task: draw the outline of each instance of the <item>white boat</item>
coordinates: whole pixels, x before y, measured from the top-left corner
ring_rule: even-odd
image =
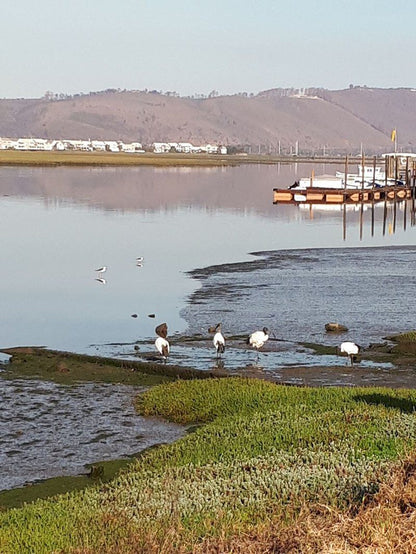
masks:
[[[345,184],[345,172],[338,171],[333,175],[325,175],[315,176],[312,171],[311,177],[304,177],[300,179],[288,188],[294,190],[304,190],[311,187],[330,189],[367,189],[376,187],[380,187],[388,185],[403,185],[403,181],[397,181],[391,178],[386,178],[384,168],[377,166],[364,166],[358,165],[358,173],[348,173],[346,177],[346,187]]]

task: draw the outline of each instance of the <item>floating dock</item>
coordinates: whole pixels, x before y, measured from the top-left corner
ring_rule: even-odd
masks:
[[[347,155],[345,162],[345,168],[343,180],[339,175],[333,177],[325,175],[315,178],[312,171],[311,179],[303,179],[299,181],[311,181],[303,186],[299,186],[299,182],[286,189],[273,188],[274,198],[272,203],[313,204],[352,204],[375,203],[385,201],[399,201],[416,198],[416,154],[412,153],[405,154],[393,153],[383,155],[384,169],[384,174],[381,184],[379,174],[381,170],[377,165],[377,157],[373,158],[372,167],[366,167],[365,162],[365,155],[362,156],[361,165],[361,173],[355,181],[355,186],[349,186],[349,177],[348,168],[349,160]],[[338,186],[329,186],[330,181],[334,181]],[[314,180],[318,182],[318,186],[314,186]],[[338,185],[344,183],[343,187]]]
[[[376,187],[368,189],[342,189],[310,187],[303,189],[273,189],[274,196],[273,203],[288,203],[297,204],[301,203],[326,204],[344,204],[367,203],[378,202],[388,200],[398,201],[413,198],[415,189],[411,186],[387,186],[385,187]]]

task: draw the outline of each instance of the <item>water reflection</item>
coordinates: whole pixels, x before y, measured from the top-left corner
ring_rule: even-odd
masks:
[[[399,228],[406,232],[408,225],[414,228],[416,219],[415,214],[415,198],[402,200],[388,200],[381,202],[366,203],[329,205],[321,204],[303,203],[298,206],[299,210],[308,217],[310,221],[320,219],[326,215],[333,216],[338,214],[342,227],[342,237],[344,241],[347,240],[347,236],[358,229],[359,240],[362,241],[367,230],[367,236],[374,237],[378,226],[381,236],[394,235]]]
[[[124,212],[165,210],[170,211],[186,206],[197,207],[212,210],[229,210],[247,213],[259,213],[273,216],[275,211],[270,203],[273,187],[279,186],[286,187],[296,179],[298,174],[311,171],[308,164],[277,164],[273,165],[244,165],[235,167],[193,168],[186,167],[158,168],[147,167],[117,168],[110,167],[94,168],[61,167],[55,168],[24,168],[4,167],[0,173],[0,195],[4,196],[41,198],[48,207],[59,207],[71,202],[86,204],[91,207]],[[318,164],[315,171],[325,171],[325,165]],[[334,172],[337,166],[332,166]]]

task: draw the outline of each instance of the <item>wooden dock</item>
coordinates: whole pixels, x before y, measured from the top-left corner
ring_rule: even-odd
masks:
[[[352,204],[375,203],[385,201],[391,201],[395,202],[410,199],[415,203],[416,195],[416,154],[404,154],[395,153],[384,155],[384,186],[376,185],[376,177],[377,159],[374,155],[372,162],[372,187],[365,186],[365,156],[363,155],[361,161],[361,187],[349,188],[347,184],[348,180],[348,167],[351,160],[345,157],[344,188],[326,188],[313,185],[313,172],[310,181],[310,185],[303,188],[291,187],[285,189],[273,188],[274,204],[282,203],[301,204]],[[388,179],[393,180],[395,184],[388,184]]]
[[[301,203],[324,204],[345,204],[368,203],[379,202],[387,200],[398,201],[413,198],[415,189],[411,186],[387,186],[383,187],[376,187],[368,189],[336,189],[312,187],[301,189],[283,189],[273,188],[274,197],[273,204],[284,203],[298,204]]]

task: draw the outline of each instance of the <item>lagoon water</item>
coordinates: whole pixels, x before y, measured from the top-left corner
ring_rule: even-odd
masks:
[[[163,321],[168,322],[170,337],[206,333],[206,325],[222,321],[226,334],[244,334],[260,326],[269,325],[282,341],[259,361],[263,370],[340,363],[332,357],[318,358],[305,348],[291,347],[291,341],[329,342],[322,332],[324,322],[334,319],[348,323],[354,339],[365,344],[413,326],[416,243],[410,204],[376,206],[374,211],[305,209],[295,206],[273,205],[272,187],[285,187],[314,170],[315,174],[334,173],[336,166],[284,164],[210,168],[0,168],[1,299],[0,322],[0,346],[43,345],[54,349],[126,357],[136,356],[133,346],[138,341],[142,353],[154,351],[154,326]],[[215,365],[215,356],[207,343],[189,346],[179,345],[172,349],[172,362],[209,369]],[[100,449],[100,441],[92,441],[89,448],[91,461],[121,455],[131,443],[131,436],[122,443],[106,438],[105,449]],[[224,366],[231,369],[254,363],[246,349],[237,343],[225,352]],[[80,414],[79,426],[83,424],[82,412],[91,397],[89,385],[80,385],[70,407]],[[0,473],[0,489],[47,476],[48,472],[36,472],[16,481]],[[36,381],[20,382],[14,394],[21,394],[20,400],[36,396]],[[14,399],[4,388],[4,413],[12,413]],[[65,471],[79,472],[80,457],[71,467],[71,457],[65,459]],[[57,440],[71,449],[70,433],[64,430]],[[96,267],[107,266],[104,283],[97,280]],[[36,449],[42,441],[33,426],[31,439]],[[18,451],[17,436],[7,446],[10,452]],[[60,461],[55,459],[50,475],[59,474]],[[136,265],[137,256],[145,257],[141,268]],[[372,368],[368,370],[389,371],[386,367]],[[45,460],[50,456],[44,443]]]
[[[344,241],[341,211],[304,210],[294,206],[272,205],[273,186],[285,186],[314,169],[316,174],[335,172],[335,166],[312,166],[300,164],[199,169],[179,168],[164,169],[146,168],[1,168],[0,175],[1,299],[0,346],[37,345],[82,352],[92,346],[154,338],[154,327],[157,322],[168,321],[170,334],[187,332],[187,323],[180,315],[188,297],[200,285],[186,274],[193,269],[226,263],[251,261],[250,252],[289,249],[407,245],[415,244],[416,231],[407,215],[405,231],[402,207],[397,208],[395,230],[393,234],[393,206],[388,207],[386,229],[383,237],[383,207],[376,207],[374,236],[371,235],[369,211],[364,212],[361,238],[358,211],[347,211],[346,237]],[[96,280],[95,269],[104,265],[108,267],[103,284]],[[143,267],[136,267],[137,256],[144,256]],[[319,273],[311,280],[319,283]],[[154,312],[156,319],[147,318]]]

